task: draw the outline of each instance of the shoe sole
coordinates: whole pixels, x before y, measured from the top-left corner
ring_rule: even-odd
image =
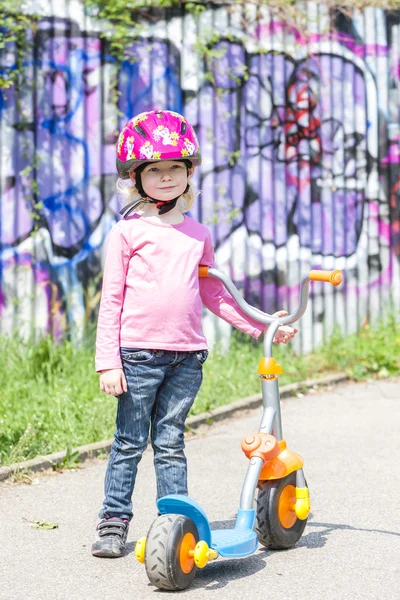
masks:
[[[110,550],[99,550],[97,551],[92,551],[92,555],[96,557],[107,558],[117,558],[121,557],[125,555],[125,551],[118,554]]]

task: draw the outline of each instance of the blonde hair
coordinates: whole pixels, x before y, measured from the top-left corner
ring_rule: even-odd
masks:
[[[130,203],[136,200],[140,200],[141,197],[136,186],[131,180],[125,180],[118,178],[116,185],[117,194],[123,201],[123,205]],[[182,213],[189,211],[193,206],[197,193],[194,184],[190,178],[188,181],[189,188],[187,193],[181,195],[181,196],[178,200],[177,205]],[[145,202],[138,204],[137,209],[140,209]]]

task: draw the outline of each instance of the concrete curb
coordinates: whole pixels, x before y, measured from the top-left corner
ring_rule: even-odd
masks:
[[[222,420],[231,416],[237,411],[254,409],[262,404],[262,395],[260,393],[198,415],[188,418],[186,423],[188,430],[193,430],[205,424],[210,424],[214,422]],[[52,466],[58,462],[63,460],[66,455],[66,451],[61,451],[44,456],[40,456],[30,460],[5,466],[0,468],[0,481],[3,481],[15,473],[29,471],[36,472],[52,468]],[[321,379],[309,379],[304,381],[286,385],[280,388],[280,399],[291,397],[303,390],[307,390],[314,387],[326,386],[339,383],[349,379],[345,373],[336,373],[338,374],[329,375]],[[83,461],[88,458],[94,457],[101,452],[109,452],[113,441],[111,440],[102,441],[74,448],[72,452],[78,452],[80,461]]]

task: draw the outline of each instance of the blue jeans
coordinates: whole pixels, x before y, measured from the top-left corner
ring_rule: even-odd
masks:
[[[185,421],[202,382],[202,366],[208,355],[207,349],[189,352],[121,348],[121,357],[128,388],[127,392],[118,397],[117,426],[105,478],[105,497],[102,509],[99,514],[100,518],[119,517],[130,521],[133,515],[131,499],[135,483],[138,465],[147,446],[150,426],[157,485],[157,498],[172,494],[187,494],[187,467],[184,452],[184,443]]]

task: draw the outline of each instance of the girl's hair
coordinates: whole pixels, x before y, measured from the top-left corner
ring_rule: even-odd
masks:
[[[127,184],[125,180],[118,178],[116,185],[117,194],[120,196],[123,201],[124,205],[129,203],[135,200],[139,200],[141,197],[136,187],[131,180],[128,180],[132,185]],[[193,205],[197,195],[195,187],[191,178],[188,182],[189,187],[188,192],[180,197],[177,204],[182,213],[189,211]],[[137,208],[140,209],[142,205],[141,203]]]

